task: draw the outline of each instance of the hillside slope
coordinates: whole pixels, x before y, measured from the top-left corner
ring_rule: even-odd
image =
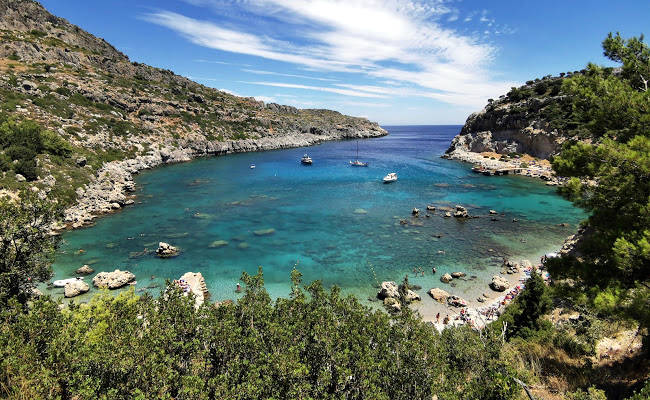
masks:
[[[33,177],[16,175],[17,154],[28,158],[26,150],[5,152],[17,144],[6,140],[2,144],[0,156],[10,155],[5,163],[0,162],[3,171],[0,188],[11,191],[30,184],[65,204],[79,204],[67,212],[66,222],[77,227],[93,219],[96,214],[119,208],[129,201],[124,191],[133,187],[131,175],[141,169],[172,162],[185,161],[198,156],[302,146],[335,139],[382,136],[388,132],[366,119],[346,116],[334,111],[302,109],[239,97],[198,84],[173,72],[133,62],[107,42],[48,12],[39,3],[29,0],[0,0],[0,117],[0,122],[32,120],[62,141],[65,152],[43,151],[35,147],[37,167]]]

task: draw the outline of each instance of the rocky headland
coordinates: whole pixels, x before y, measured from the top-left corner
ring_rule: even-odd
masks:
[[[508,94],[496,99],[490,99],[487,104],[481,111],[471,114],[458,135],[454,137],[448,149],[443,157],[471,163],[487,171],[509,170],[513,173],[541,178],[559,185],[548,160],[559,152],[564,142],[569,139],[567,123],[563,118],[566,111],[564,107],[567,100],[560,92],[563,79],[572,75],[563,73],[560,77],[546,77],[529,82],[518,88],[513,88]]]

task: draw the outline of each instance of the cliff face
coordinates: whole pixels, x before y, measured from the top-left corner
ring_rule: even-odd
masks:
[[[558,152],[566,137],[564,130],[559,118],[565,111],[565,97],[558,94],[562,78],[546,78],[515,89],[495,101],[491,101],[484,109],[469,116],[459,135],[454,138],[447,152],[453,158],[455,152],[493,152],[501,154],[516,153],[524,153],[536,157],[546,159]]]
[[[24,182],[11,171],[5,169],[0,180],[0,189],[14,189],[29,185],[69,204],[84,201],[93,187],[102,187],[101,193],[118,193],[119,184],[102,179],[111,162],[123,166],[125,160],[147,160],[135,163],[138,169],[129,168],[128,174],[164,163],[185,161],[197,156],[301,146],[328,140],[382,136],[388,133],[376,124],[365,119],[346,116],[334,111],[302,109],[239,97],[198,84],[173,72],[133,62],[107,42],[48,12],[37,2],[30,0],[0,0],[0,112],[17,121],[33,120],[65,141],[74,150],[69,157],[52,157],[47,154],[37,154],[38,179],[32,182]],[[122,196],[104,196],[97,193],[103,200],[88,209],[98,213],[109,204],[123,205]]]

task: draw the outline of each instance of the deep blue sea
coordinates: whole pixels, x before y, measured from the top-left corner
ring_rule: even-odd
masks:
[[[368,168],[351,168],[347,162],[355,157],[356,141],[327,142],[314,147],[232,155],[203,159],[144,172],[137,177],[137,204],[116,214],[99,219],[95,226],[65,233],[54,266],[55,280],[74,276],[74,269],[89,263],[97,272],[118,269],[133,271],[137,277],[136,291],[158,295],[166,279],[176,279],[186,271],[202,272],[214,300],[236,298],[234,290],[243,270],[254,273],[259,265],[263,266],[267,290],[275,297],[288,295],[290,270],[297,265],[306,282],[319,279],[327,286],[336,285],[365,299],[373,294],[378,280],[400,280],[416,266],[428,271],[424,277],[410,277],[411,282],[427,288],[438,286],[440,273],[461,270],[478,277],[473,282],[460,282],[452,291],[462,292],[486,283],[500,268],[502,257],[535,258],[560,246],[565,237],[573,233],[585,214],[557,195],[554,189],[536,180],[518,176],[488,177],[471,173],[471,165],[439,158],[461,126],[388,126],[389,136],[359,141],[359,158],[370,163]],[[464,220],[443,217],[440,211],[428,219],[423,214],[427,204],[445,207],[462,204],[473,214],[483,218]],[[170,259],[159,259],[152,253],[160,240],[182,248],[180,256]],[[391,185],[382,184],[381,178],[390,172],[396,172],[400,179]],[[305,152],[315,160],[312,166],[302,166],[299,161]],[[490,208],[505,214],[496,221],[487,216]],[[419,219],[409,217],[413,206],[423,210]],[[255,231],[273,229],[270,235],[257,235]],[[210,247],[216,241],[228,242],[220,247]],[[439,268],[436,277],[430,273],[432,266]],[[52,294],[59,294],[62,289],[47,289]],[[409,225],[400,225],[400,219],[409,219]],[[91,297],[88,293],[77,300]]]

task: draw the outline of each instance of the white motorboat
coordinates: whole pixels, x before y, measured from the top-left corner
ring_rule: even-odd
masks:
[[[66,287],[64,286],[68,283],[71,283],[76,281],[83,280],[83,277],[77,277],[75,278],[71,278],[59,280],[54,281],[53,284],[54,287]]]
[[[250,167],[250,169],[255,169],[256,167],[256,165],[255,164],[251,164]]]
[[[304,165],[311,165],[313,162],[311,158],[306,154],[301,158],[301,163]]]
[[[397,181],[398,178],[396,173],[392,172],[388,174],[383,178],[383,183],[391,183]]]

